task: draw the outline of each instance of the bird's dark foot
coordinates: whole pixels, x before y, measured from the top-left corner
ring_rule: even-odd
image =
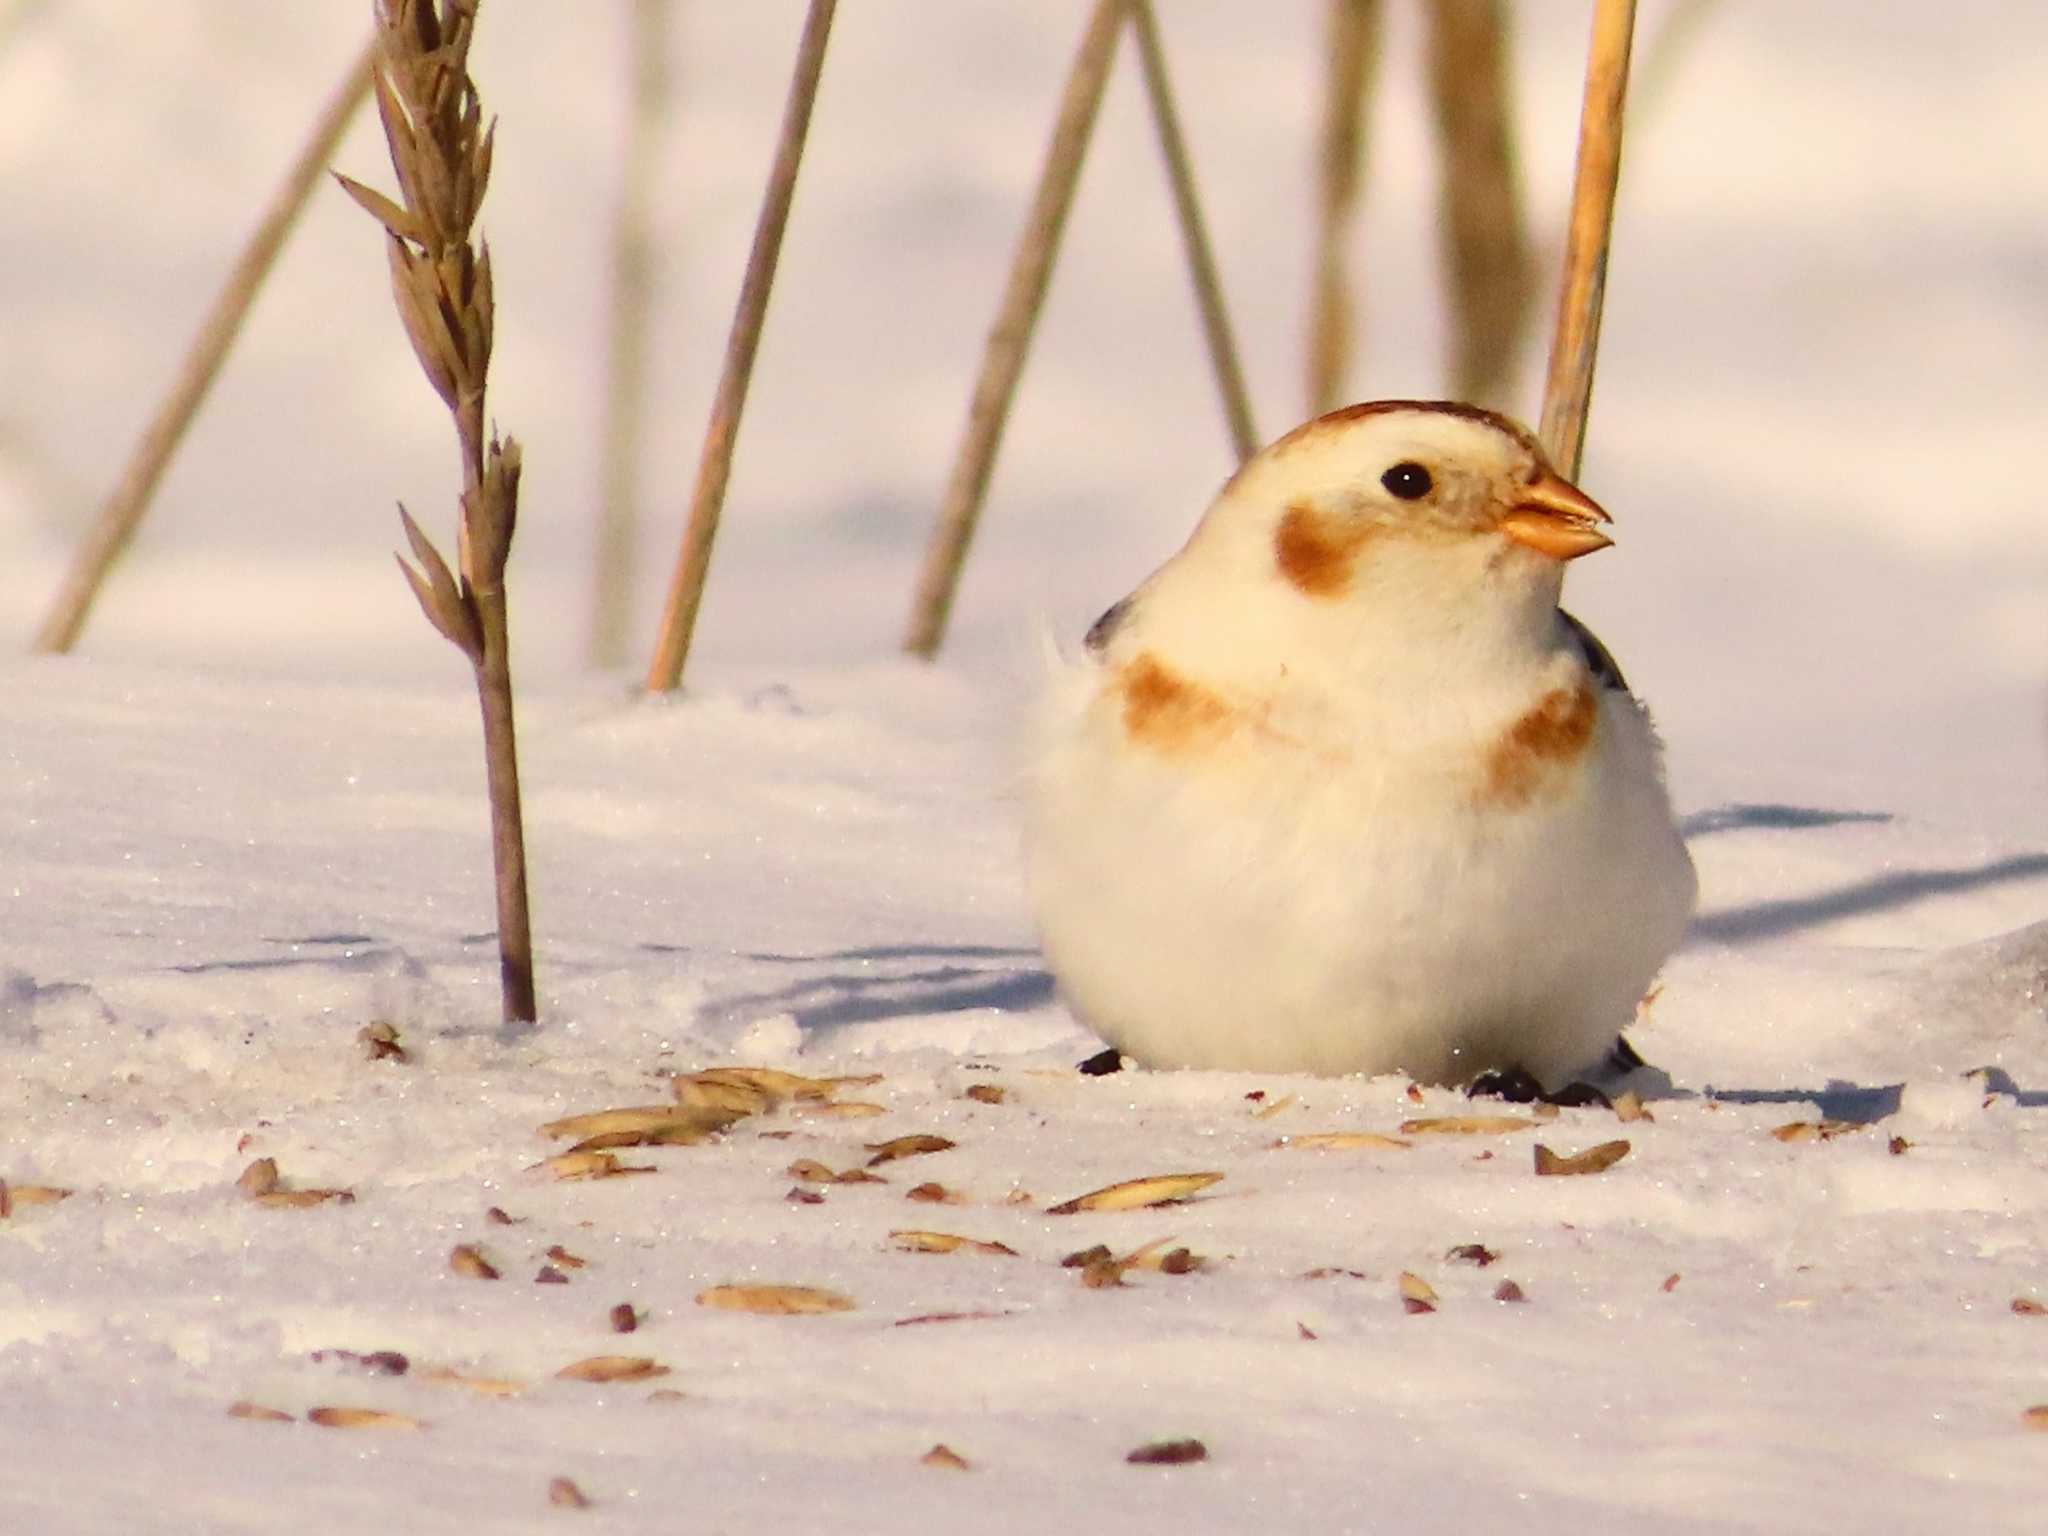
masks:
[[[1526,1069],[1518,1066],[1508,1069],[1483,1071],[1466,1086],[1467,1098],[1496,1098],[1509,1103],[1523,1104],[1540,1101],[1544,1094],[1543,1086]]]
[[[1624,1036],[1618,1034],[1605,1059],[1604,1070],[1619,1075],[1644,1067],[1648,1064]]]
[[[1098,1077],[1112,1074],[1122,1070],[1123,1060],[1121,1053],[1113,1048],[1107,1048],[1077,1063],[1077,1070],[1083,1075]]]
[[[1466,1089],[1468,1098],[1497,1098],[1510,1103],[1542,1103],[1560,1107],[1611,1107],[1611,1100],[1600,1089],[1584,1081],[1568,1083],[1554,1092],[1546,1090],[1525,1068],[1517,1067],[1486,1072],[1473,1079]]]

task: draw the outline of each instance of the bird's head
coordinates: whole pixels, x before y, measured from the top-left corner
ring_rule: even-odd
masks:
[[[1502,416],[1455,403],[1390,401],[1351,406],[1307,422],[1253,457],[1218,500],[1217,515],[1266,525],[1278,574],[1309,596],[1338,596],[1379,542],[1477,550],[1489,566],[1529,553],[1554,566],[1612,543],[1598,526],[1611,521],[1601,508],[1551,468],[1531,434]]]
[[[1500,415],[1455,403],[1392,401],[1354,405],[1309,421],[1252,457],[1223,489],[1177,564],[1199,586],[1215,592],[1220,584],[1258,610],[1243,617],[1281,642],[1287,633],[1312,630],[1340,643],[1343,632],[1397,625],[1407,631],[1462,631],[1475,640],[1491,625],[1550,631],[1565,563],[1609,545],[1606,512],[1550,466],[1530,433]]]

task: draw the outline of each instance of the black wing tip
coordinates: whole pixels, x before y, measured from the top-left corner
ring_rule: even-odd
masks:
[[[1612,654],[1585,624],[1567,611],[1559,609],[1559,616],[1573,637],[1583,660],[1594,677],[1603,687],[1626,693],[1630,692],[1627,682]]]

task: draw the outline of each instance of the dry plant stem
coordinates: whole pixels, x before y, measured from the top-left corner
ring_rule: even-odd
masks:
[[[1597,0],[1589,57],[1568,236],[1546,384],[1539,437],[1553,465],[1570,478],[1579,472],[1593,378],[1620,160],[1624,110],[1635,9],[1634,0]]]
[[[1150,0],[1128,0],[1128,12],[1139,54],[1148,100],[1160,143],[1186,251],[1186,257],[1229,435],[1239,462],[1249,459],[1259,444],[1216,267],[1194,183],[1192,169],[1171,90],[1156,14]]]
[[[943,639],[965,557],[986,493],[994,462],[1049,281],[1065,221],[1104,91],[1125,9],[1124,0],[1097,0],[1064,86],[1055,125],[1029,213],[1013,258],[997,317],[986,342],[967,421],[915,591],[904,649],[926,660],[935,656]]]
[[[601,491],[595,562],[590,657],[595,665],[611,668],[626,661],[631,614],[632,577],[639,516],[640,456],[645,418],[649,320],[652,309],[655,265],[651,224],[659,153],[670,111],[671,73],[668,62],[673,12],[672,0],[634,0],[631,36],[632,86],[620,198],[614,224],[608,372],[602,445]]]
[[[517,442],[486,433],[485,397],[495,323],[490,251],[470,236],[488,184],[494,141],[466,66],[477,0],[376,0],[378,43],[372,82],[403,206],[344,176],[340,184],[384,226],[396,305],[416,358],[454,420],[464,479],[455,572],[401,506],[401,521],[417,565],[399,563],[427,619],[473,664],[482,715],[492,831],[504,1019],[511,1025],[532,1024],[536,1011],[504,576],[516,522],[521,456]]]
[[[1442,226],[1454,331],[1453,381],[1456,397],[1482,405],[1503,406],[1532,299],[1530,259],[1518,191],[1513,149],[1503,0],[1439,0],[1430,9],[1429,67],[1442,157]]]
[[[369,89],[372,48],[365,47],[331,95],[193,339],[169,391],[133,449],[119,479],[75,553],[67,574],[30,647],[38,653],[68,653],[78,640],[93,605],[114,564],[126,550],[175,451],[202,404],[284,242]]]
[[[758,219],[701,456],[686,528],[645,683],[649,691],[666,692],[678,688],[698,615],[729,476],[737,434],[779,257],[837,0],[811,0],[800,40],[775,157]]]
[[[1377,62],[1380,0],[1331,0],[1325,50],[1328,66],[1319,153],[1318,226],[1307,358],[1306,394],[1309,414],[1319,414],[1339,404],[1348,367],[1354,308],[1346,270],[1346,237],[1357,203],[1364,143],[1364,107]]]

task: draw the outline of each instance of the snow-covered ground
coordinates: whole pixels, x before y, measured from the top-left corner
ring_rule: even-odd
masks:
[[[76,658],[0,667],[0,1174],[21,1196],[0,1226],[0,1531],[552,1530],[551,1478],[572,1478],[607,1528],[1378,1530],[2033,1530],[2048,1441],[2021,1418],[2047,1391],[2048,1262],[2048,781],[2039,690],[2048,662],[2034,457],[2048,413],[2048,169],[2037,154],[2048,12],[2031,5],[1714,4],[1632,138],[1586,483],[1617,516],[1618,547],[1574,570],[1573,598],[1658,709],[1703,886],[1701,921],[1633,1038],[1676,1084],[1644,1122],[1586,1109],[1489,1137],[1399,1131],[1466,1106],[1400,1083],[1071,1072],[1096,1045],[1052,998],[1017,890],[1010,743],[1040,618],[1070,635],[1174,545],[1227,465],[1129,58],[1116,79],[945,662],[913,667],[890,649],[1080,6],[866,0],[842,11],[686,700],[653,705],[580,671],[622,7],[487,6],[475,71],[502,125],[489,222],[502,300],[497,418],[529,445],[515,598],[544,1025],[500,1038],[472,699],[390,568],[394,497],[445,527],[451,454],[386,302],[375,237],[336,193],[315,206]],[[67,1],[40,6],[0,57],[0,620],[22,637],[365,9]],[[1319,7],[1162,6],[1264,428],[1295,417]],[[642,628],[673,542],[800,8],[685,6]],[[1413,84],[1414,19],[1397,5],[1357,263],[1368,310],[1360,396],[1439,390],[1427,121]],[[538,1170],[555,1117],[667,1099],[669,1074],[733,1063],[881,1079],[836,1091],[877,1114],[788,1103],[698,1145],[621,1150],[643,1176],[561,1182]],[[1568,175],[1585,7],[1528,3],[1517,58],[1530,199],[1553,231]],[[1187,1205],[1053,1215],[1052,1204],[1128,1177],[1221,1172]],[[758,1316],[696,1301],[724,1284],[815,1285],[855,1303],[832,1315]],[[1091,1287],[1063,1255],[1170,1240],[1202,1262]],[[805,1184],[791,1165],[863,1166],[873,1144],[924,1133],[956,1145],[877,1166],[882,1183]],[[1530,1143],[1571,1154],[1620,1137],[1630,1154],[1595,1177],[1537,1178]],[[353,1202],[267,1206],[235,1181],[267,1156],[291,1189],[346,1188]],[[623,1352],[669,1374],[608,1385],[555,1378],[571,1361]],[[309,1427],[322,1406],[408,1415],[418,1431]],[[947,1232],[1016,1251],[899,1252],[899,1231]],[[1129,1466],[1135,1446],[1191,1436],[1202,1465]],[[344,168],[383,182],[380,148],[358,132]],[[409,1059],[373,1059],[357,1032],[383,1022]],[[476,1244],[502,1279],[452,1271],[455,1246]],[[404,1375],[377,1374],[335,1352],[404,1354]],[[1330,1131],[1410,1144],[1275,1145]],[[1403,1307],[1404,1272],[1434,1289],[1434,1312]]]

